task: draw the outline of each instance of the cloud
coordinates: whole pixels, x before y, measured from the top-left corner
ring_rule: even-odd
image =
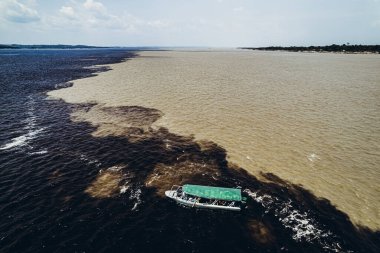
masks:
[[[73,17],[75,16],[75,12],[73,8],[74,7],[68,6],[62,6],[60,10],[58,11],[63,15],[69,17]]]
[[[6,0],[0,4],[0,16],[1,16],[6,20],[10,22],[21,23],[26,23],[35,22],[40,20],[40,18],[37,11],[30,6],[26,4],[22,3],[17,0]]]
[[[50,24],[56,28],[63,27],[72,28],[76,29],[81,28],[101,27],[110,22],[118,23],[116,16],[110,14],[107,10],[102,3],[88,0],[84,2],[71,1],[70,5],[65,5],[60,8],[58,14],[60,15],[53,15],[46,17],[46,25]]]
[[[60,15],[52,15],[43,20],[46,28],[50,26],[56,29],[85,30],[89,31],[94,29],[99,30],[117,31],[131,33],[137,33],[146,31],[159,30],[165,29],[170,27],[170,21],[159,19],[144,19],[130,14],[126,12],[116,14],[108,10],[104,4],[98,1],[88,0],[84,1],[72,1],[67,5],[61,6],[58,13]]]
[[[97,2],[92,0],[86,0],[83,4],[84,8],[88,10],[101,13],[105,13],[107,11],[103,4],[101,2]]]

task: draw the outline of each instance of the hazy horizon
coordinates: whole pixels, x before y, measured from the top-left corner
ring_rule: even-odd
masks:
[[[162,49],[166,50],[185,49],[222,49],[220,50],[241,49],[257,48],[280,47],[284,48],[293,47],[323,47],[330,46],[334,44],[340,46],[344,44],[351,46],[379,46],[380,43],[376,44],[354,44],[350,43],[336,44],[335,43],[327,45],[311,45],[313,44],[301,46],[297,45],[270,45],[259,47],[245,46],[247,47],[239,46],[230,47],[224,46],[226,47],[220,46],[205,46],[199,45],[191,46],[164,46],[148,45],[144,46],[132,45],[131,46],[127,45],[106,45],[98,46],[100,45],[77,44],[60,44],[62,43],[54,44],[29,44],[7,43],[0,43],[0,45],[8,45],[31,46],[82,46],[86,47],[105,48],[115,48],[130,49],[128,48],[137,49],[147,49],[149,50],[154,49],[158,50]]]

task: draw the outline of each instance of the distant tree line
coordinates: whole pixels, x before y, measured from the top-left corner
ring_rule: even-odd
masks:
[[[285,47],[278,46],[264,47],[252,48],[254,47],[245,47],[241,49],[244,49],[260,50],[269,51],[281,51],[304,52],[304,51],[311,52],[336,52],[359,53],[363,53],[367,52],[374,53],[380,53],[380,45],[351,45],[348,43],[346,44],[338,45],[334,44],[326,46],[317,46],[301,47],[297,46]]]
[[[93,48],[104,48],[106,47],[101,47],[82,45],[30,45],[10,44],[0,44],[0,49],[74,49]]]

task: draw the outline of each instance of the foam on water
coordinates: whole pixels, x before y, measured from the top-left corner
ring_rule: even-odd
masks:
[[[30,94],[27,98],[26,106],[28,108],[26,113],[28,117],[24,118],[26,119],[20,122],[26,124],[23,129],[27,132],[26,133],[20,136],[13,138],[7,143],[0,147],[0,150],[4,150],[11,149],[28,145],[30,148],[34,148],[28,144],[47,128],[43,127],[38,127],[37,124],[37,117],[35,114],[35,101],[34,99]]]
[[[23,128],[27,130],[30,129],[34,129],[36,125],[37,118],[34,114],[34,113],[29,111],[26,113],[30,116],[29,117],[22,121],[22,122],[26,124],[27,125]]]
[[[27,136],[23,135],[12,139],[11,142],[8,143],[0,147],[0,150],[3,150],[10,149],[14,147],[21,146],[25,145],[25,144],[27,140]]]
[[[307,158],[310,162],[314,162],[321,159],[317,154],[313,153],[312,153],[308,155]]]
[[[85,154],[80,154],[79,159],[85,162],[89,165],[96,165],[94,166],[99,167],[103,164],[97,159],[94,159],[89,157]],[[101,169],[100,172],[102,171]]]
[[[0,147],[0,150],[5,150],[20,147],[26,146],[29,142],[30,141],[37,137],[38,134],[42,133],[45,129],[46,128],[39,128],[39,129],[31,131],[30,131],[27,133],[18,137],[12,138],[10,142]]]
[[[129,188],[129,186],[128,185],[124,185],[120,187],[120,194],[122,194],[126,193],[126,192]]]
[[[40,150],[42,151],[31,152],[28,154],[33,155],[38,155],[47,154],[48,152],[48,150]]]
[[[262,205],[266,209],[265,213],[270,213],[277,217],[280,222],[287,228],[291,229],[293,233],[292,238],[297,241],[301,241],[304,240],[311,243],[316,243],[320,245],[329,252],[352,252],[350,251],[344,251],[341,247],[338,241],[334,240],[335,235],[331,231],[323,229],[313,217],[312,214],[298,210],[292,204],[292,200],[283,201],[276,197],[268,194],[261,194],[247,189],[243,191],[248,194],[251,198]]]
[[[134,205],[131,210],[133,211],[137,211],[138,210],[138,206],[142,203],[142,198],[141,200],[142,193],[141,188],[137,187],[137,188],[131,190],[130,196],[129,199],[134,201]]]

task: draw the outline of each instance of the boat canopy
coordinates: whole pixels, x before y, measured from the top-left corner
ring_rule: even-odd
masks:
[[[241,190],[242,189],[228,188],[216,187],[206,186],[196,185],[186,184],[184,185],[183,186],[183,191],[184,193],[198,197],[210,199],[224,200],[229,201],[242,201]]]

